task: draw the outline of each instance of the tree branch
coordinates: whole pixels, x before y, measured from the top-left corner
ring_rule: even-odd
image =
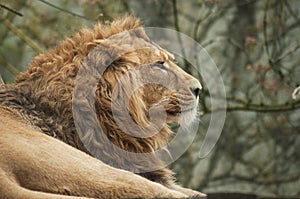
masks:
[[[74,16],[90,21],[94,21],[96,20],[92,19],[86,17],[82,15],[80,15],[76,13],[70,11],[57,6],[44,0],[38,0],[41,2],[49,6],[61,11],[72,15],[73,16]]]
[[[274,64],[278,63],[279,62],[285,58],[289,55],[297,51],[300,47],[300,43],[298,44],[294,47],[284,54],[280,55],[277,59],[272,62]]]
[[[238,111],[257,112],[267,113],[268,112],[279,112],[292,111],[298,109],[300,109],[300,101],[297,101],[288,103],[283,104],[269,105],[260,104],[262,105],[254,104],[249,104],[242,106],[228,106],[226,109],[222,108],[217,108],[213,110],[209,109],[206,109],[208,110],[204,113],[209,113],[226,110],[228,112]]]
[[[15,10],[8,7],[0,3],[0,8],[3,8],[14,14],[22,17],[23,15],[23,14],[16,11]]]
[[[4,63],[2,64],[14,75],[18,75],[20,72],[16,67],[6,61],[4,56],[1,54],[0,57],[0,63]]]
[[[270,105],[259,105],[253,104],[243,107],[229,107],[227,108],[227,112],[236,111],[245,111],[264,112],[262,113],[271,112],[281,112],[290,111],[298,109],[300,109],[300,104],[298,103],[290,103],[288,104]]]
[[[8,20],[4,20],[4,25],[10,30],[14,33],[21,39],[26,43],[35,51],[38,53],[42,53],[43,51],[44,50],[37,45],[28,37],[21,31],[9,21]]]
[[[269,48],[268,40],[267,35],[267,14],[269,7],[269,0],[266,0],[265,6],[264,9],[263,24],[263,35],[264,45],[267,56],[269,60],[269,62],[272,62],[272,58],[270,57]]]
[[[183,42],[180,35],[180,29],[178,21],[178,17],[177,2],[176,0],[172,0],[173,9],[174,21],[174,25],[176,30],[178,34],[177,35],[178,41],[181,48],[181,52],[183,57],[184,58],[186,58],[185,51],[183,47]],[[186,69],[188,70],[188,63],[185,59],[183,59],[184,63]]]

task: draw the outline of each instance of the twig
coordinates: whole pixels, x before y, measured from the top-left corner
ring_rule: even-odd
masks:
[[[246,101],[242,99],[231,97],[227,97],[226,100],[231,102],[240,104],[244,105],[247,104],[247,101]]]
[[[1,25],[3,21],[4,20],[13,21],[15,17],[19,16],[18,15],[12,14],[6,14],[6,15],[1,17],[0,22],[1,20]],[[14,10],[20,10],[26,5],[26,1],[18,1],[18,3],[14,5]],[[2,34],[0,34],[0,43],[2,43],[6,37],[7,37],[9,32],[11,32],[7,28],[3,30]]]
[[[227,11],[228,11],[229,6],[225,7],[227,6],[219,8],[217,11],[212,11],[206,16],[202,19],[199,18],[196,23],[194,30],[194,38],[196,41],[200,41],[201,38],[205,38],[206,35],[210,27],[214,25],[216,20],[221,16]]]
[[[299,21],[299,19],[298,15],[294,12],[289,3],[289,1],[283,1],[283,4],[284,2],[289,12],[293,17],[296,21]]]
[[[264,43],[264,47],[270,63],[272,63],[272,58],[270,56],[269,47],[267,35],[267,14],[269,6],[269,0],[266,0],[265,6],[264,9],[263,26],[263,35]]]
[[[207,19],[213,14],[215,13],[213,12],[208,13],[206,16],[202,17],[204,18],[200,17],[196,20],[194,29],[193,33],[194,39],[196,39],[197,42],[199,40],[197,39],[201,39],[197,37],[197,33],[202,22],[203,22]]]
[[[0,8],[3,8],[9,11],[10,12],[14,13],[14,14],[22,17],[23,15],[23,14],[16,11],[15,10],[8,7],[0,3]]]
[[[300,105],[299,101],[296,101],[294,102],[282,104],[272,105],[266,105],[260,104],[262,105],[254,104],[247,104],[243,106],[227,106],[227,108],[226,109],[222,108],[217,108],[213,110],[209,109],[208,109],[206,113],[216,112],[218,111],[222,111],[226,110],[228,112],[238,111],[257,112],[267,113],[268,112],[281,112],[290,111],[298,109],[300,109]]]
[[[264,48],[266,52],[268,59],[268,61],[270,65],[275,72],[277,72],[281,79],[284,79],[284,75],[283,74],[279,68],[275,67],[275,64],[273,59],[271,55],[270,55],[268,38],[267,31],[267,15],[269,7],[269,0],[266,0],[265,6],[264,9],[263,26],[263,32]]]
[[[38,0],[41,2],[49,6],[59,10],[63,12],[67,13],[80,18],[90,21],[94,21],[96,20],[92,19],[86,17],[82,15],[80,15],[78,14],[65,9],[57,6],[44,0]]]
[[[294,47],[284,54],[280,55],[277,59],[273,61],[273,64],[275,64],[279,62],[285,58],[289,55],[293,53],[299,49],[300,47],[300,43]]]
[[[183,47],[183,42],[180,35],[180,29],[178,21],[178,15],[177,4],[176,0],[172,0],[173,9],[174,21],[174,25],[177,32],[177,36],[179,43],[179,44],[181,48],[181,52],[184,59],[183,59],[185,67],[186,67],[187,70],[188,68],[188,62],[185,60],[186,56],[185,51]]]
[[[248,60],[250,60],[249,56],[246,50],[245,49],[245,48],[232,38],[228,38],[228,42],[234,46],[235,47],[242,51],[244,53]]]
[[[265,113],[270,112],[281,112],[290,111],[298,109],[300,109],[300,104],[298,103],[292,103],[288,104],[282,104],[274,106],[258,105],[252,104],[245,107],[227,107],[227,112],[236,111],[240,111],[257,112],[261,112]]]
[[[285,36],[290,32],[295,29],[299,28],[300,24],[300,20],[298,21],[297,21],[293,23],[288,27],[287,28],[288,31],[285,31],[274,37],[269,39],[267,42],[270,44],[271,44],[275,42],[281,38]]]
[[[178,32],[180,30],[178,22],[178,16],[177,5],[177,1],[176,0],[172,0],[173,10],[174,18],[174,22],[175,28]]]
[[[7,69],[14,75],[15,75],[15,76],[19,74],[20,72],[16,67],[6,61],[4,56],[3,56],[1,52],[0,57],[0,63],[2,62]]]
[[[43,51],[43,49],[38,46],[32,41],[31,41],[29,37],[28,37],[9,21],[7,20],[5,20],[4,23],[4,25],[14,33],[21,39],[26,43],[35,51],[38,53],[42,53]]]

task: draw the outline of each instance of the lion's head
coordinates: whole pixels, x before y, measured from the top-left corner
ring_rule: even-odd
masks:
[[[113,153],[108,154],[101,142],[101,136],[96,135],[98,130],[93,128],[92,116],[88,112],[88,108],[94,108],[97,116],[97,122],[106,136],[114,145],[127,151],[141,153],[154,151],[163,147],[168,141],[169,135],[172,133],[167,124],[175,122],[185,126],[196,117],[198,98],[201,87],[199,81],[184,71],[175,63],[173,55],[149,40],[138,20],[130,17],[116,21],[108,26],[96,25],[93,31],[84,30],[63,42],[55,49],[36,58],[27,71],[18,77],[17,83],[24,86],[35,104],[37,109],[52,118],[53,124],[58,129],[55,135],[62,140],[84,151],[81,141],[90,145],[89,151],[94,155],[112,165],[120,168],[125,164],[130,164],[126,158]],[[72,112],[72,98],[73,105],[78,105],[81,122],[91,124],[77,127],[86,134],[78,140]],[[92,96],[96,99],[91,101],[85,100],[87,96],[80,92],[92,91]],[[141,160],[140,164],[153,160]],[[140,172],[137,165],[135,172]],[[90,86],[96,82],[94,88]],[[156,160],[150,164],[157,164]]]

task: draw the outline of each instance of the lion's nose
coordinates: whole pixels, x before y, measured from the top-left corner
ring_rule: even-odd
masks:
[[[195,87],[197,88],[190,88],[192,93],[194,94],[196,98],[198,97],[201,91],[201,88],[199,87]]]
[[[200,83],[198,81],[197,84],[196,84],[192,87],[190,88],[191,92],[195,95],[196,98],[199,96],[202,89],[202,87]]]
[[[192,89],[194,90],[192,91],[196,98],[197,97],[198,97],[200,93],[201,89],[199,88],[194,88],[196,89]]]

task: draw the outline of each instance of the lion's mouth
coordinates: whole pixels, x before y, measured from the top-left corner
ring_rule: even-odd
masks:
[[[166,110],[166,112],[168,116],[167,123],[176,123],[180,125],[187,126],[196,119],[197,115],[197,106],[195,107],[182,110]]]
[[[166,110],[166,112],[167,114],[172,116],[176,116],[182,113],[180,112],[182,111],[176,111]]]
[[[192,111],[197,107],[193,108],[192,108],[184,110],[176,111],[178,110],[173,111],[175,110],[166,110],[166,113],[169,115],[173,116],[177,116],[181,114],[187,113]]]
[[[166,119],[166,123],[170,124],[171,123],[176,123],[182,125],[186,125],[190,123],[196,119],[198,110],[198,102],[197,100],[189,101],[184,102],[184,101],[179,102],[178,100],[180,100],[178,98],[172,99],[174,98],[166,98],[159,103],[159,104],[163,105],[163,107],[167,117]]]

